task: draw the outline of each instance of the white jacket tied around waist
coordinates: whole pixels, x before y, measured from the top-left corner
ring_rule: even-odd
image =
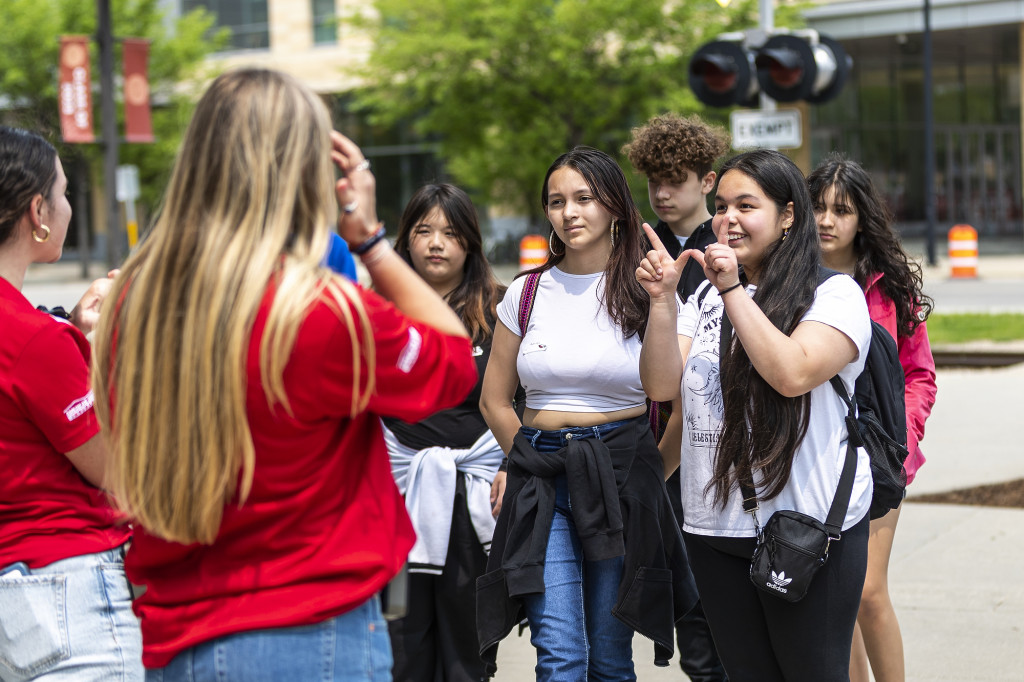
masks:
[[[491,514],[490,495],[491,484],[504,455],[490,430],[486,431],[469,449],[456,449],[440,446],[415,450],[400,443],[392,431],[384,427],[384,438],[389,452],[393,477],[403,495],[417,538],[408,558],[409,571],[441,575],[447,554],[453,511],[457,472],[465,474],[467,503],[471,521],[481,544],[488,552],[496,521]]]

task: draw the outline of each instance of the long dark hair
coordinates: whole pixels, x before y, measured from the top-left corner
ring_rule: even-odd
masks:
[[[418,190],[407,204],[400,219],[395,249],[412,266],[412,261],[409,247],[412,230],[435,208],[439,208],[454,231],[459,244],[466,252],[462,282],[445,298],[467,328],[474,343],[482,343],[491,336],[496,306],[503,296],[505,288],[497,281],[483,251],[482,240],[477,213],[469,197],[463,190],[450,184],[428,184]]]
[[[649,298],[636,280],[635,272],[646,251],[641,215],[633,200],[623,171],[609,155],[594,148],[579,146],[557,158],[548,169],[542,186],[541,201],[546,214],[548,202],[548,182],[553,172],[564,167],[572,168],[582,175],[601,206],[611,213],[618,227],[615,243],[605,270],[604,302],[611,318],[623,331],[626,338],[643,333],[649,311]],[[560,263],[565,257],[565,245],[551,228],[550,243],[557,251],[550,252],[546,263],[530,272],[542,272]]]
[[[862,288],[867,288],[868,280],[876,273],[882,273],[881,289],[894,304],[897,317],[897,332],[899,336],[910,337],[919,324],[927,319],[933,308],[933,300],[924,293],[921,266],[904,252],[898,235],[892,226],[893,218],[867,172],[857,163],[838,154],[831,154],[808,176],[807,181],[814,205],[820,204],[829,188],[834,188],[834,200],[852,205],[856,209],[860,230],[854,237],[853,245],[856,261],[854,277]]]
[[[52,205],[50,194],[57,177],[56,166],[57,153],[54,147],[37,133],[6,126],[0,126],[0,244],[4,244],[13,236],[17,223],[30,207],[33,197],[41,194],[48,205]]]
[[[789,480],[795,453],[808,428],[810,400],[809,394],[793,398],[784,397],[768,384],[753,367],[743,345],[735,341],[721,360],[721,380],[724,404],[724,426],[715,459],[713,476],[705,492],[713,490],[715,501],[724,505],[739,478],[746,478],[758,471],[763,481],[762,499],[771,499],[780,494]],[[722,166],[719,179],[731,172],[739,172],[753,180],[781,212],[792,202],[793,222],[785,239],[780,239],[768,247],[760,263],[757,291],[752,299],[775,327],[788,335],[793,331],[814,300],[821,258],[818,235],[810,198],[803,175],[792,161],[775,150],[756,150],[733,157]]]

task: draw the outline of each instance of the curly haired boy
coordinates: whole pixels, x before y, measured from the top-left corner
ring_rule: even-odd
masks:
[[[711,215],[707,206],[707,196],[714,187],[716,174],[712,169],[714,162],[729,150],[730,136],[725,130],[705,123],[698,116],[684,118],[674,114],[666,114],[652,118],[642,126],[633,129],[631,142],[622,148],[636,171],[647,176],[650,204],[660,220],[655,230],[674,258],[685,248],[701,248],[715,240],[711,227]],[[683,300],[693,292],[704,278],[703,273],[695,263],[688,263],[678,286]]]

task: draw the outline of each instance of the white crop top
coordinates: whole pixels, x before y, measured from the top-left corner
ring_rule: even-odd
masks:
[[[513,280],[497,310],[499,321],[521,339],[517,362],[519,379],[526,392],[526,406],[530,409],[579,412],[610,412],[644,405],[646,397],[641,384],[639,371],[640,341],[637,335],[625,340],[620,328],[613,323],[602,300],[605,273],[572,275],[553,267],[542,274],[538,283],[532,314],[525,335],[519,329],[519,307],[526,276]]]

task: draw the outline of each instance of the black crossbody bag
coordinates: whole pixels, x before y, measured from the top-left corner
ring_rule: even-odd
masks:
[[[806,514],[789,510],[775,511],[762,529],[757,516],[758,506],[756,491],[751,479],[740,481],[743,509],[752,516],[758,542],[751,561],[750,579],[756,587],[786,601],[797,602],[805,596],[816,573],[827,561],[830,542],[840,540],[842,527],[850,501],[857,462],[857,448],[861,445],[852,404],[839,377],[835,376],[830,381],[837,392],[844,397],[849,409],[846,418],[848,441],[845,463],[838,483],[837,490],[824,523]],[[731,343],[732,325],[723,308],[720,348],[720,363]]]

